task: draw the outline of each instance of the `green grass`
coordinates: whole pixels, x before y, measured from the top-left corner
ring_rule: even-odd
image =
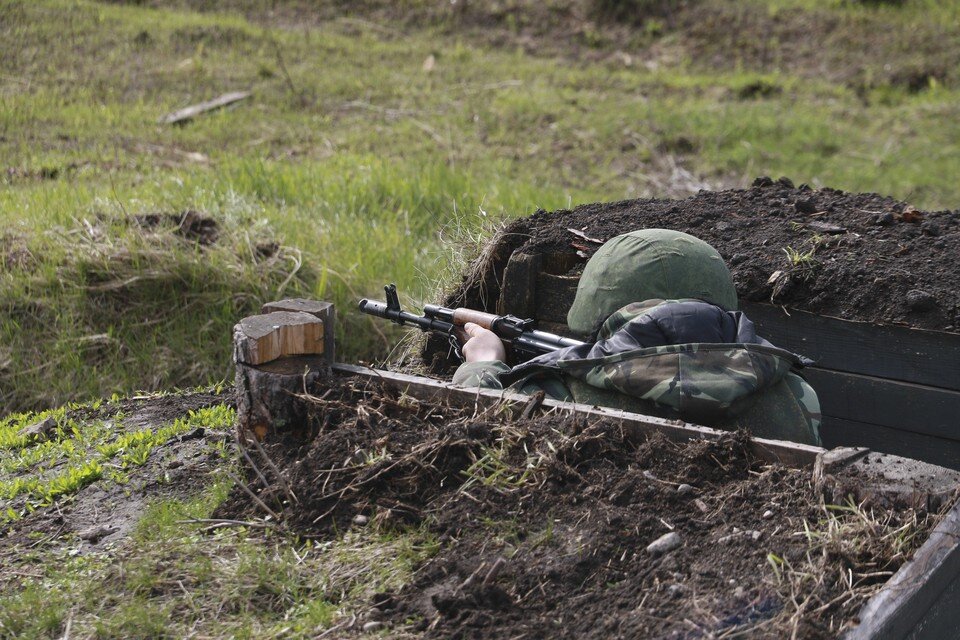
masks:
[[[798,183],[889,193],[926,208],[956,208],[960,198],[960,102],[953,45],[903,54],[898,43],[879,37],[854,74],[816,73],[807,57],[791,61],[789,44],[765,43],[779,63],[745,54],[735,40],[669,29],[622,43],[633,56],[629,65],[614,55],[623,27],[599,23],[594,54],[574,57],[551,48],[529,55],[513,38],[539,24],[535,37],[547,42],[583,3],[518,3],[506,13],[482,2],[460,17],[431,3],[358,3],[349,17],[334,3],[278,3],[273,18],[250,2],[181,2],[175,8],[81,1],[0,2],[0,39],[5,67],[0,75],[0,241],[0,414],[121,393],[206,383],[230,377],[229,340],[232,324],[272,298],[300,296],[333,300],[340,309],[339,353],[343,360],[383,358],[397,334],[353,312],[357,297],[379,294],[382,283],[396,281],[411,306],[437,297],[437,289],[452,282],[477,243],[506,218],[583,202],[686,193],[704,184],[743,185],[759,174],[788,175]],[[958,3],[909,0],[901,7],[809,0],[756,0],[736,5],[706,0],[699,4],[725,19],[806,20],[825,15],[838,19],[823,54],[847,55],[845,40],[892,32],[905,19],[913,39],[950,43],[959,32]],[[167,230],[144,230],[131,221],[136,215],[196,210],[218,222],[219,238],[204,248]],[[180,127],[157,124],[160,115],[238,88],[254,91],[252,99]],[[941,80],[911,90],[892,76],[916,63],[919,70],[944,66]],[[492,47],[483,22],[507,38],[508,46]]]
[[[36,510],[68,497],[94,482],[126,483],[131,469],[144,465],[156,449],[173,438],[200,428],[224,431],[233,425],[236,412],[230,407],[222,404],[189,412],[187,416],[158,427],[125,432],[122,413],[114,413],[108,422],[101,420],[81,422],[67,415],[65,408],[39,413],[12,414],[0,421],[0,514],[0,523],[9,524]],[[49,416],[56,418],[58,427],[50,439],[32,443],[17,435],[20,429]]]
[[[203,532],[207,525],[196,520],[208,518],[215,507],[225,499],[230,487],[228,482],[214,482],[197,499],[157,501],[148,509],[129,541],[113,553],[91,553],[77,557],[67,549],[59,551],[58,561],[23,565],[43,574],[25,579],[19,587],[0,596],[0,637],[60,638],[68,624],[73,637],[124,638],[226,637],[241,638],[311,637],[329,627],[335,619],[367,606],[374,592],[400,588],[412,576],[412,570],[436,551],[436,543],[428,534],[417,531],[402,534],[362,530],[347,533],[339,540],[324,543],[298,542],[279,534],[255,535],[245,527]]]

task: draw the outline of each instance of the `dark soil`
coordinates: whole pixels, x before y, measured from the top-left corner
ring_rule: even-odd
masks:
[[[667,228],[685,231],[712,244],[729,264],[741,300],[775,303],[784,307],[852,320],[953,332],[960,331],[960,211],[917,211],[907,204],[878,194],[855,194],[827,188],[815,190],[803,185],[797,188],[787,179],[758,178],[752,188],[700,193],[684,200],[643,199],[581,206],[571,211],[540,212],[507,225],[485,258],[448,302],[493,310],[499,291],[498,283],[511,252],[567,254],[577,262],[570,271],[575,275],[599,245],[574,234],[571,229],[602,242],[618,234],[641,228]]]
[[[249,472],[250,486],[289,528],[307,537],[328,538],[353,527],[426,528],[441,542],[437,555],[417,572],[413,582],[397,592],[377,594],[360,621],[340,628],[345,635],[370,621],[433,638],[693,638],[745,632],[751,637],[788,637],[795,627],[803,638],[831,637],[852,621],[863,602],[907,559],[882,543],[879,533],[919,517],[908,509],[876,516],[881,523],[826,540],[803,535],[805,522],[817,532],[827,516],[808,472],[765,463],[750,455],[745,434],[731,434],[716,442],[673,443],[660,436],[645,440],[630,439],[613,423],[560,412],[516,419],[502,408],[483,413],[421,402],[380,389],[376,383],[343,378],[316,392],[311,423],[316,436],[307,442],[276,443],[265,448],[271,463],[251,452],[261,472]],[[264,514],[239,488],[218,515],[243,520]],[[671,531],[680,535],[680,547],[657,555],[646,546]],[[856,587],[848,593],[839,576],[851,570]],[[810,598],[801,616],[788,596],[793,587],[798,602]],[[818,576],[806,581],[785,567]],[[933,520],[920,515],[921,531]]]

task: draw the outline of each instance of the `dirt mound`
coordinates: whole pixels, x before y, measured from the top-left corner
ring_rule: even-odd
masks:
[[[824,509],[806,471],[763,463],[748,452],[746,435],[734,433],[717,442],[694,441],[682,446],[657,437],[637,442],[612,423],[564,413],[515,418],[502,408],[479,412],[417,401],[379,388],[377,384],[346,379],[314,392],[311,441],[277,443],[250,457],[260,463],[247,474],[257,501],[238,489],[218,515],[246,520],[269,509],[287,526],[308,537],[328,538],[353,527],[424,527],[436,536],[439,551],[404,589],[375,596],[365,617],[349,628],[358,631],[372,620],[398,631],[446,638],[567,637],[709,637],[743,631],[754,637],[784,637],[797,628],[802,637],[833,637],[925,537],[885,536],[897,527],[924,532],[933,519],[910,512],[873,515],[851,508],[851,518]],[[905,548],[891,544],[893,540],[911,540]]]
[[[785,307],[853,320],[955,332],[960,331],[960,262],[960,211],[921,212],[904,203],[876,194],[855,194],[827,188],[815,190],[803,185],[796,187],[787,179],[758,178],[752,188],[701,193],[683,200],[642,199],[589,205],[550,213],[543,211],[511,223],[449,302],[491,308],[496,302],[502,273],[511,252],[579,255],[579,263],[570,271],[576,274],[600,243],[618,234],[640,228],[668,228],[689,232],[715,246],[730,266],[741,300],[771,302]]]

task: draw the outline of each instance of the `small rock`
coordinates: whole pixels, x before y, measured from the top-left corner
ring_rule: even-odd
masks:
[[[675,532],[671,532],[661,536],[646,547],[646,551],[653,555],[660,555],[674,550],[682,545],[682,540],[679,534]]]
[[[58,422],[51,416],[27,426],[20,430],[19,435],[24,436],[35,442],[48,439],[52,436],[56,429]]]
[[[78,533],[78,537],[91,543],[91,544],[95,544],[101,539],[119,530],[119,527],[106,525],[95,525],[79,532]]]
[[[762,514],[762,518],[767,520],[771,519],[775,515],[773,511],[771,510],[767,510]]]
[[[369,632],[375,631],[383,627],[385,623],[378,621],[371,621],[366,623],[362,627],[362,631],[366,633]]]
[[[733,593],[735,599],[741,599],[745,596],[745,591],[743,587],[741,586],[737,586]]]
[[[794,207],[797,212],[801,214],[812,214],[817,212],[818,208],[812,199],[799,199],[794,203]]]
[[[936,298],[928,292],[917,289],[907,291],[906,298],[906,305],[912,310],[921,312],[933,310],[937,305]]]
[[[934,221],[926,221],[921,224],[921,230],[924,234],[935,237],[941,235],[941,230],[939,225]]]
[[[681,595],[684,591],[683,585],[677,584],[672,584],[667,589],[667,593],[672,597],[677,597]]]
[[[170,461],[167,465],[168,470],[169,469],[175,469],[180,467],[183,466],[183,462],[175,459]]]
[[[714,229],[721,232],[729,230],[733,226],[729,222],[725,221],[721,221],[715,225]]]
[[[694,505],[703,513],[709,512],[709,508],[704,501],[698,498],[694,500]]]
[[[656,481],[657,479],[653,473],[648,470],[643,470],[642,475],[647,479]]]
[[[742,263],[748,259],[748,255],[740,253],[739,254],[735,254],[729,259],[729,264],[734,266]]]
[[[751,537],[753,541],[758,541],[761,537],[763,532],[756,530],[750,532],[750,537]]]
[[[895,220],[894,214],[891,212],[884,212],[877,216],[875,223],[879,226],[888,226],[893,224]]]
[[[847,233],[846,229],[837,225],[820,221],[814,221],[807,224],[808,228],[816,232],[832,235],[837,235]]]
[[[682,483],[677,488],[677,494],[684,495],[692,493],[694,491],[694,487],[690,484]]]
[[[357,525],[365,525],[369,522],[369,518],[362,514],[358,514],[353,518],[352,522]]]

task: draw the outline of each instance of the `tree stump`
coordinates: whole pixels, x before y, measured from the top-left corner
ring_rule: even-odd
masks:
[[[334,313],[332,304],[305,300],[286,300],[264,305],[264,314],[244,318],[234,328],[234,359],[236,366],[236,395],[239,435],[243,438],[250,434],[261,440],[281,435],[303,438],[308,437],[307,413],[308,403],[304,398],[319,380],[329,374],[333,351],[332,346]]]

